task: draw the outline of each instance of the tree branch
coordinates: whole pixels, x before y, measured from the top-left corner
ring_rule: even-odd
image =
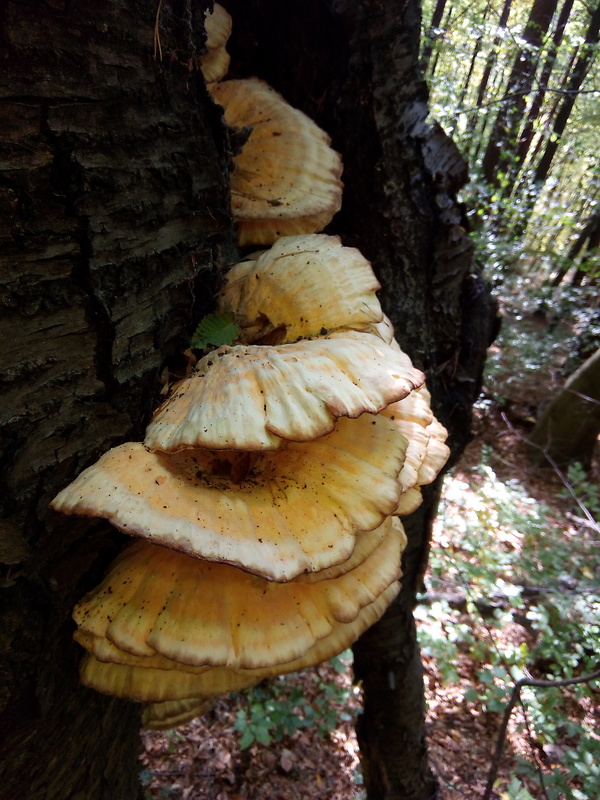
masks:
[[[506,736],[507,727],[514,707],[519,700],[522,687],[527,686],[539,688],[559,688],[581,683],[586,683],[600,678],[600,668],[593,673],[576,678],[556,680],[538,680],[530,678],[523,678],[517,681],[513,688],[509,701],[506,707],[499,732],[495,751],[490,768],[487,781],[482,800],[490,800],[497,774]]]

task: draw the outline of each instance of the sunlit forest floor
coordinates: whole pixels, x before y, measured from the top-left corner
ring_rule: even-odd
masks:
[[[437,553],[459,552],[464,546],[465,531],[453,523],[453,515],[465,516],[465,509],[481,509],[481,484],[494,474],[500,485],[524,486],[527,498],[546,504],[564,542],[582,534],[560,477],[550,470],[533,471],[521,453],[522,426],[485,404],[478,412],[476,438],[446,483],[446,498],[433,536],[431,573],[427,581],[428,591],[416,613],[424,629],[422,644],[428,707],[427,723],[430,760],[441,786],[443,800],[481,797],[487,780],[507,695],[505,666],[516,679],[520,661],[514,653],[533,654],[537,634],[519,609],[501,610],[506,586],[499,577],[497,597],[490,597],[489,606],[478,617],[468,596],[468,582],[485,588],[485,574],[454,571],[439,565]],[[312,800],[357,800],[363,796],[354,720],[360,708],[360,689],[351,685],[350,668],[340,674],[330,663],[274,682],[274,693],[268,687],[263,694],[220,699],[205,717],[167,732],[143,732],[142,778],[147,798],[181,798],[185,800],[265,800],[305,798],[309,792]],[[513,712],[493,797],[511,800],[568,796],[541,787],[538,773],[559,770],[566,751],[577,747],[577,737],[569,726],[568,716],[587,722],[586,729],[600,731],[599,693],[594,699],[570,696],[564,724],[548,738],[539,734],[540,725],[517,706]],[[263,726],[270,741],[240,749],[240,733],[233,728],[245,721],[260,727],[263,714],[269,716],[277,702],[283,702],[282,721]],[[505,520],[486,519],[490,533],[500,538],[507,553],[517,548],[519,531],[511,531]],[[305,722],[291,721],[291,704],[301,697],[299,713]],[[287,725],[307,725],[276,741]],[[544,663],[531,666],[533,677],[544,677]],[[516,764],[531,765],[517,780]],[[488,461],[487,473],[478,467],[482,459]],[[323,687],[328,687],[326,703],[322,700]]]
[[[544,533],[548,533],[548,549],[554,548],[554,534],[563,544],[555,559],[565,559],[563,573],[552,570],[544,587],[544,573],[553,556],[535,555],[539,590],[554,591],[556,577],[563,581],[566,594],[575,597],[579,588],[565,554],[580,536],[596,551],[594,560],[584,561],[583,570],[598,587],[600,579],[597,530],[586,528],[578,508],[575,512],[563,478],[551,469],[534,470],[523,453],[522,442],[530,426],[516,415],[511,421],[499,408],[489,407],[477,416],[477,436],[446,483],[446,496],[434,534],[431,572],[435,573],[438,552],[461,551],[464,526],[453,526],[453,514],[465,515],[465,509],[477,509],[476,519],[487,532],[495,534],[505,552],[518,554],[498,570],[498,584],[493,586],[485,569],[456,571],[445,590],[439,591],[440,583],[430,573],[428,587],[434,600],[429,610],[438,611],[439,631],[457,639],[457,646],[432,648],[422,641],[427,697],[430,760],[442,787],[441,800],[482,797],[487,781],[513,677],[549,678],[545,652],[536,655],[536,645],[543,637],[535,627],[536,595],[531,591],[532,602],[504,604],[511,577],[522,583],[513,566],[525,541],[538,530],[523,531],[518,522],[527,518],[528,508],[511,518],[512,508],[503,520],[496,517],[493,503],[501,505],[506,498],[501,491],[488,501],[490,473],[496,486],[520,487],[516,502],[537,502],[544,510],[536,521],[547,524],[538,543],[544,547]],[[572,727],[572,720],[585,721],[585,730],[595,732],[595,758],[600,757],[600,691],[592,691],[588,697],[572,695],[566,687],[559,719],[549,719],[549,732],[544,730],[545,703],[560,705],[555,694],[533,704],[517,704],[511,717],[492,797],[507,800],[597,798],[597,791],[577,793],[580,785],[570,757],[576,753],[581,731]],[[597,487],[600,467],[597,460],[586,480]],[[435,607],[436,597],[448,595],[454,614],[443,601]],[[475,562],[480,559],[476,542],[470,541]],[[493,591],[486,602],[481,597],[490,586]],[[567,643],[556,640],[554,646],[567,649]],[[590,671],[599,664],[592,654]],[[426,625],[426,612],[416,613]],[[480,464],[487,461],[489,465],[482,471]],[[490,545],[483,537],[482,549]],[[559,773],[564,781],[554,780]]]

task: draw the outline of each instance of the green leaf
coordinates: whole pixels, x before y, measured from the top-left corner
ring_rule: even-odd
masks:
[[[268,725],[257,725],[254,730],[254,734],[256,741],[262,744],[266,745],[270,743],[272,739]]]
[[[153,775],[152,771],[146,768],[139,773],[139,780],[142,787],[147,787],[150,783],[152,781]]]
[[[254,735],[251,728],[247,727],[243,732],[240,741],[240,749],[246,749],[254,743],[255,739]]]
[[[495,698],[490,698],[486,704],[486,711],[496,713],[504,712],[505,704]]]
[[[489,669],[484,669],[478,673],[478,677],[481,682],[488,685],[493,684],[494,678],[492,671]]]
[[[240,326],[235,323],[234,314],[230,312],[212,313],[203,318],[197,327],[191,339],[191,347],[200,350],[233,344],[238,337],[241,330]]]

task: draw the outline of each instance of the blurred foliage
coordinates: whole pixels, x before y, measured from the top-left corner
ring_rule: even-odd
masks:
[[[531,278],[517,274],[509,276],[497,290],[502,310],[502,323],[499,334],[488,354],[485,377],[485,386],[488,397],[503,406],[517,403],[528,406],[528,414],[534,414],[537,407],[548,400],[552,390],[559,388],[576,369],[600,347],[600,308],[596,307],[598,290],[593,286],[573,287],[566,285],[555,287],[540,284]]]

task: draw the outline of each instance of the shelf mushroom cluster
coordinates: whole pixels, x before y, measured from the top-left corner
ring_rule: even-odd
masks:
[[[202,59],[202,69],[209,93],[223,109],[225,120],[245,141],[234,157],[230,178],[232,214],[237,227],[240,246],[273,244],[279,237],[321,232],[340,209],[342,198],[342,158],[331,146],[330,137],[305,114],[292,106],[268,84],[256,77],[234,80],[224,80],[229,67],[229,57],[226,46],[232,27],[231,17],[223,7],[215,3],[213,12],[205,16],[206,52]]]
[[[355,249],[342,246],[337,237],[316,234],[282,238],[269,250],[230,269],[219,305],[234,314],[241,330],[238,344],[221,347],[202,358],[153,416],[144,443],[128,442],[106,453],[54,499],[52,506],[60,512],[105,517],[120,530],[143,539],[127,547],[101,585],[75,608],[76,638],[87,650],[81,673],[84,684],[114,695],[146,702],[145,724],[159,726],[196,715],[207,698],[316,663],[342,651],[382,614],[398,591],[401,554],[405,541],[398,515],[412,510],[420,500],[420,485],[432,480],[446,460],[445,432],[432,415],[422,376],[393,340],[374,292],[380,288],[367,261]],[[277,333],[278,344],[260,344]]]
[[[227,272],[218,310],[233,315],[239,335],[235,342],[206,354],[156,411],[141,442],[128,442],[109,451],[57,495],[51,506],[59,512],[107,518],[117,529],[138,538],[116,559],[102,583],[75,607],[76,639],[87,651],[80,671],[83,683],[100,691],[145,703],[144,726],[167,728],[199,715],[216,695],[315,664],[342,652],[382,615],[399,591],[400,563],[406,540],[399,516],[412,512],[421,503],[421,486],[433,480],[447,459],[446,432],[433,416],[423,376],[397,344],[375,294],[380,287],[370,265],[357,249],[343,246],[338,237],[318,233],[341,207],[341,160],[319,128],[260,80],[211,82],[209,88],[233,127],[252,129],[232,172],[232,205],[241,244],[271,244],[270,249],[249,255]],[[207,20],[207,50],[202,67],[207,81],[220,81],[230,63],[225,47],[232,20],[217,4]]]

